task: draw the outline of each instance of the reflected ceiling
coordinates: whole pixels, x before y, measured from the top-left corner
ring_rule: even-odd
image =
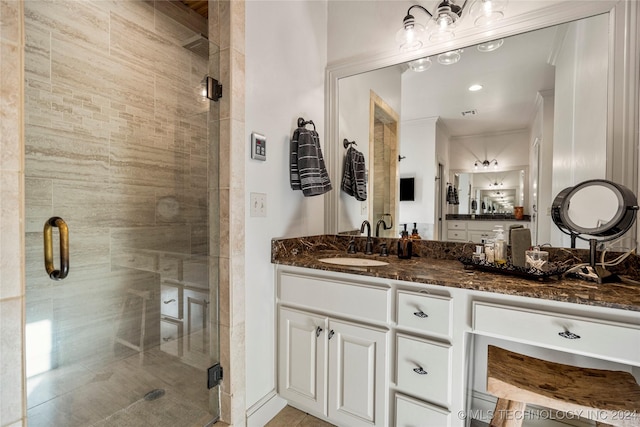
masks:
[[[562,36],[562,30],[553,27],[504,39],[503,45],[495,51],[483,53],[474,46],[463,50],[459,62],[449,65],[440,65],[436,57],[432,57],[432,65],[427,71],[415,72],[408,69],[403,73],[402,116],[404,121],[427,117],[441,117],[453,137],[527,128],[535,111],[536,94],[541,91],[554,89],[554,68],[550,63],[557,44],[556,38]],[[483,90],[473,92],[467,90],[473,84],[483,85]],[[476,114],[463,116],[462,112],[475,110]]]

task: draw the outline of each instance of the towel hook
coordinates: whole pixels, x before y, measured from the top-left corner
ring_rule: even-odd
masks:
[[[357,147],[357,143],[354,141],[349,141],[345,138],[343,141],[343,145],[345,149],[350,145],[356,145]]]
[[[305,119],[301,117],[299,117],[297,121],[298,128],[299,127],[303,127],[308,124],[311,124],[313,127],[314,132],[316,129],[314,122],[311,120],[305,121]]]

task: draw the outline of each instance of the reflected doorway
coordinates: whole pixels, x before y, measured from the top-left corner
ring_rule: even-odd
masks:
[[[381,98],[371,90],[370,95],[370,109],[369,150],[372,167],[371,167],[369,179],[371,183],[369,202],[369,221],[373,226],[383,217],[389,229],[384,230],[380,226],[380,237],[397,237],[396,228],[389,224],[389,214],[395,227],[398,220],[398,205],[397,201],[399,188],[398,165],[398,127],[399,115]]]

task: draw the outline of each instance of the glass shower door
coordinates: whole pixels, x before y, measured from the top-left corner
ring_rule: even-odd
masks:
[[[210,197],[217,182],[217,133],[217,106],[200,94],[203,77],[218,74],[212,67],[218,50],[177,15],[158,10],[158,2],[51,1],[25,1],[25,80],[26,294],[26,341],[28,422],[30,426],[149,425],[160,426],[205,425],[219,415],[217,393],[207,388],[208,369],[218,361],[218,298],[216,261],[211,255],[216,224],[209,222],[218,202]],[[69,271],[66,278],[54,281],[45,269],[44,254],[47,250],[53,267],[59,270],[64,247],[64,229],[53,218],[60,217],[68,227]],[[51,241],[44,245],[44,236],[50,232]],[[195,39],[200,39],[200,49],[193,49]]]

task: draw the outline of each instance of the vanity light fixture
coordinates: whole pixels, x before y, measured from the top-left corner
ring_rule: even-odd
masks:
[[[433,14],[421,5],[414,5],[410,6],[404,19],[402,27],[396,34],[396,40],[399,44],[401,51],[408,51],[418,49],[423,46],[425,34],[429,33],[429,40],[434,42],[451,40],[455,35],[453,32],[457,22],[461,15],[465,3],[460,7],[451,0],[442,0]],[[427,24],[427,29],[422,25],[415,22],[415,18],[411,13],[412,8],[418,8],[427,14],[430,18]]]
[[[494,51],[500,48],[504,43],[504,39],[499,39],[483,43],[477,45],[477,50],[480,52],[485,53]]]
[[[438,55],[437,60],[439,64],[444,65],[451,65],[457,63],[461,58],[462,49],[456,49],[458,50],[449,51]]]
[[[413,61],[408,62],[408,65],[411,70],[415,72],[422,72],[427,70],[431,67],[432,63],[429,57],[425,57],[427,58],[423,58],[417,59]]]
[[[469,13],[473,19],[476,26],[488,26],[500,20],[504,17],[504,11],[508,3],[508,0],[476,0],[471,6]]]
[[[462,5],[455,4],[453,0],[441,0],[433,14],[421,5],[414,5],[410,6],[404,19],[402,27],[396,34],[396,39],[402,52],[422,48],[427,35],[430,42],[441,42],[450,40],[455,37],[454,30],[462,15],[463,10],[468,0],[463,0]],[[509,0],[474,0],[469,12],[476,26],[488,26],[504,18],[504,12]],[[415,17],[411,14],[412,8],[418,8],[427,14],[430,18],[425,26],[415,21]],[[499,46],[493,48],[494,50],[500,47],[501,41]]]
[[[498,169],[498,163],[496,159],[494,159],[490,161],[485,159],[484,161],[476,160],[474,163],[474,170],[478,170],[479,165],[483,167],[483,169],[487,169],[490,167],[489,166],[493,165],[494,169]]]

